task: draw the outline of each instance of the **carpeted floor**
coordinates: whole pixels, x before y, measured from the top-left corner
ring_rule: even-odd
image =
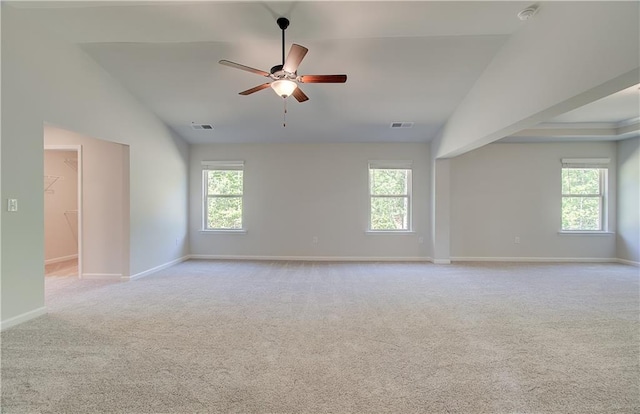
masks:
[[[48,315],[2,332],[2,411],[69,413],[117,412],[128,413],[254,412],[259,413],[413,413],[639,413],[640,407],[639,268],[629,266],[606,264],[458,264],[447,266],[412,263],[348,263],[189,261],[140,280],[125,283],[57,277],[46,278]]]

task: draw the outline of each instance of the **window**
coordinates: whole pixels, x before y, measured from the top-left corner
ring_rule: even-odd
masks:
[[[242,220],[243,204],[243,162],[229,162],[203,161],[203,185],[204,203],[203,226],[204,230],[243,230]]]
[[[370,214],[369,231],[411,231],[411,197],[412,177],[411,162],[385,161],[369,162],[369,184]]]
[[[562,231],[606,231],[605,224],[606,211],[607,167],[608,159],[562,159]]]

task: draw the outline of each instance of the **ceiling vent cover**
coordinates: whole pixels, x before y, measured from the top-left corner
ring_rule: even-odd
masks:
[[[517,14],[517,16],[521,21],[525,21],[531,19],[537,12],[539,7],[536,3],[524,9]]]
[[[213,130],[213,126],[209,124],[198,124],[192,123],[191,126],[192,129],[197,130]]]
[[[392,122],[390,126],[392,128],[412,128],[414,124],[413,122]]]

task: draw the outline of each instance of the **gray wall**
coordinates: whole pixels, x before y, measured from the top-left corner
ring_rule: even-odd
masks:
[[[188,253],[187,228],[188,146],[77,47],[58,42],[23,16],[24,12],[2,4],[2,200],[4,205],[7,198],[18,198],[20,207],[18,213],[9,213],[2,209],[1,217],[2,241],[2,315],[3,327],[43,310],[44,300],[43,169],[43,126],[45,122],[88,136],[130,145],[130,247],[130,273],[137,274],[177,259]]]
[[[589,143],[491,144],[452,159],[451,174],[451,259],[492,258],[570,259],[575,258],[612,259],[616,257],[615,235],[558,235],[561,225],[561,158],[606,157],[611,159],[609,170],[608,228],[613,233],[616,228],[616,144],[612,142]],[[516,237],[520,237],[520,244],[514,243]]]
[[[290,144],[216,145],[194,145],[191,149],[191,215],[190,222],[192,254],[214,256],[353,258],[428,258],[429,148],[427,144]],[[413,227],[417,233],[409,235],[369,235],[365,233],[368,225],[368,160],[413,160]],[[202,234],[202,160],[241,160],[245,162],[244,219],[247,234]],[[314,236],[318,236],[318,243],[311,242]],[[421,236],[424,243],[418,243]]]
[[[617,142],[618,187],[617,246],[617,257],[623,260],[640,263],[640,165],[640,137],[629,139]]]

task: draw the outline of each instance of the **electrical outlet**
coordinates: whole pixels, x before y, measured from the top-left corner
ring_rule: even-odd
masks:
[[[419,244],[423,244],[424,242],[424,236],[423,238],[422,236],[418,238],[418,242]]]
[[[318,238],[317,236],[313,236],[312,238],[312,242],[313,244],[317,244],[318,242]]]
[[[520,237],[518,236],[517,235],[514,239],[514,243],[516,244],[520,244]]]
[[[18,210],[18,200],[16,199],[8,199],[7,202],[7,211],[12,212],[17,212]]]

